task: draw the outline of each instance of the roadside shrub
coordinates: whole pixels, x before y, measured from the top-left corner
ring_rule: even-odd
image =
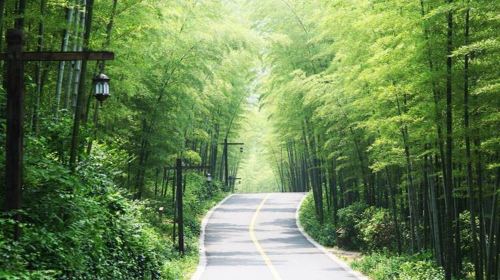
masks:
[[[336,234],[335,229],[332,223],[326,222],[322,225],[319,221],[317,217],[315,212],[312,194],[308,194],[305,199],[300,210],[299,215],[299,219],[302,226],[307,233],[315,240],[322,245],[327,246],[334,246],[336,242]]]
[[[372,207],[366,208],[362,215],[362,219],[358,222],[356,226],[360,234],[360,236],[366,249],[370,251],[386,249],[393,249],[396,236],[395,224],[392,221],[389,211],[383,208]]]
[[[403,258],[395,256],[390,256],[380,253],[373,253],[373,254],[365,256],[360,259],[353,262],[352,265],[353,268],[360,271],[374,280],[379,280],[398,279],[400,268],[403,262]]]
[[[122,162],[117,158],[113,158],[111,153],[106,154],[96,146],[94,153],[80,164],[76,173],[69,172],[67,167],[60,163],[56,154],[47,149],[47,143],[44,138],[29,139],[26,160],[26,178],[23,192],[22,231],[21,237],[17,242],[11,239],[13,223],[9,218],[0,220],[1,231],[0,240],[0,279],[93,279],[97,276],[101,279],[161,279],[162,267],[174,253],[172,243],[149,225],[142,214],[145,204],[129,200],[119,190],[107,174],[115,174],[117,169],[112,162]]]
[[[399,279],[402,280],[444,280],[444,273],[442,269],[437,267],[431,261],[427,260],[421,260],[419,261],[408,261],[402,264],[400,268],[400,272]]]
[[[343,208],[338,211],[338,226],[336,231],[337,237],[337,246],[348,249],[359,249],[364,247],[364,243],[360,236],[359,227],[357,226],[363,218],[363,214],[365,209],[367,208],[366,204],[359,202],[357,202],[347,207]]]
[[[360,271],[374,280],[440,280],[444,279],[444,274],[442,269],[436,266],[431,257],[431,254],[425,254],[425,253],[409,256],[410,255],[398,256],[378,252],[380,253],[373,253],[353,262],[352,267]]]

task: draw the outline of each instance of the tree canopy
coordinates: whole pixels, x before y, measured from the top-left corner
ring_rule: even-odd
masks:
[[[6,208],[0,222],[0,278],[83,279],[98,274],[104,279],[178,279],[189,267],[174,250],[177,227],[175,159],[182,158],[185,167],[197,165],[184,178],[188,256],[196,256],[196,237],[199,232],[198,217],[229,191],[312,191],[313,217],[331,244],[369,251],[385,251],[389,254],[427,254],[436,272],[447,280],[473,277],[477,280],[498,278],[500,259],[500,209],[498,202],[500,179],[500,76],[500,16],[500,2],[479,0],[389,0],[267,0],[263,1],[171,0],[14,0],[0,2],[0,50],[7,51],[6,33],[11,27],[24,31],[26,52],[58,51],[73,52],[109,50],[115,53],[114,61],[25,62],[23,199],[20,209]],[[5,72],[0,90],[0,142],[6,147],[8,111],[6,85],[9,78]],[[101,73],[110,77],[111,97],[102,103],[94,99],[92,78]],[[0,178],[4,183],[6,154],[4,150],[0,153]],[[244,148],[220,145],[226,142],[245,142]],[[0,196],[8,206],[8,193],[2,188]],[[388,233],[385,239],[376,234],[380,230]]]

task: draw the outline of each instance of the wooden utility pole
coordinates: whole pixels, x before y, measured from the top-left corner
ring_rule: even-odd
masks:
[[[6,182],[5,205],[5,210],[9,215],[11,211],[16,211],[20,209],[21,205],[22,170],[23,144],[23,122],[24,108],[23,104],[24,100],[24,66],[20,58],[22,54],[23,42],[23,36],[22,31],[14,29],[9,29],[6,36],[7,44],[6,67],[5,87],[7,91],[7,116],[6,139]],[[14,239],[17,240],[20,234],[19,226],[16,226],[14,232]],[[14,213],[14,220],[19,220],[19,213]]]
[[[114,59],[114,54],[110,52],[23,52],[23,32],[19,29],[9,29],[6,34],[7,48],[7,53],[0,53],[0,60],[6,60],[4,78],[5,88],[7,92],[7,118],[6,141],[6,163],[5,207],[4,211],[9,214],[14,214],[14,219],[19,222],[20,216],[15,212],[21,208],[23,159],[23,128],[24,106],[24,63],[27,61],[62,61],[85,60],[110,60]],[[20,233],[17,223],[14,232],[14,238],[17,239]]]

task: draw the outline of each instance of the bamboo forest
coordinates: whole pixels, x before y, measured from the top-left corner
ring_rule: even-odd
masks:
[[[496,280],[500,277],[500,0],[0,0],[0,140],[2,147],[0,154],[0,280],[32,279],[251,279]]]

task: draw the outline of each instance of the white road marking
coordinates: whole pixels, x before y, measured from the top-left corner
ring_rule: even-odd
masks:
[[[201,226],[201,233],[199,239],[199,262],[197,268],[195,272],[191,278],[191,280],[196,280],[201,279],[201,277],[206,267],[207,263],[206,249],[204,241],[205,241],[206,227],[208,223],[208,222],[215,210],[219,207],[226,201],[234,195],[232,194],[225,198],[212,208],[205,216],[202,221]]]
[[[349,267],[346,263],[330,252],[323,246],[318,243],[307,234],[304,230],[300,223],[299,216],[299,212],[302,205],[304,201],[307,196],[307,193],[300,201],[295,214],[296,222],[297,227],[303,236],[312,244],[321,251],[329,258],[338,265],[357,279],[360,280],[369,280],[369,278],[358,272]]]

